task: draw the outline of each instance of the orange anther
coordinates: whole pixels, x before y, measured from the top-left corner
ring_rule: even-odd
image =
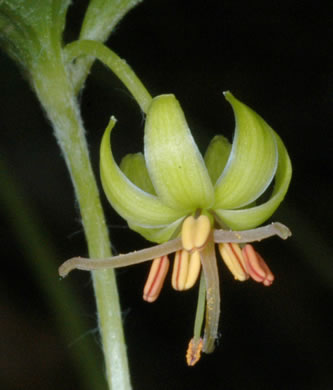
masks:
[[[168,271],[169,265],[169,261],[168,256],[163,256],[153,260],[148,277],[148,278],[144,287],[143,299],[148,302],[154,302],[158,297],[162,288],[164,281]]]
[[[188,348],[186,354],[186,359],[188,366],[193,366],[200,360],[202,348],[203,348],[203,341],[200,337],[197,341],[193,338],[192,338],[189,343]]]
[[[274,275],[273,274],[266,263],[263,259],[260,254],[255,251],[252,245],[248,244],[242,250],[245,262],[245,266],[248,273],[253,280],[263,283],[265,286],[269,286],[273,283],[274,279]]]

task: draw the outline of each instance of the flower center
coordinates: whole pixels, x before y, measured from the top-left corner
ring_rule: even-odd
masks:
[[[211,224],[209,218],[205,215],[201,215],[197,218],[190,216],[185,219],[182,226],[181,235],[183,249],[176,252],[173,269],[172,278],[172,284],[173,288],[179,291],[190,289],[195,283],[200,273],[201,265],[200,251],[203,250],[208,240],[211,230]]]

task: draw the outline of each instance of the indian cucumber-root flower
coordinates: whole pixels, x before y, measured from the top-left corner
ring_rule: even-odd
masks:
[[[116,120],[112,117],[101,142],[100,165],[101,177],[104,190],[112,206],[127,222],[130,228],[149,240],[158,244],[150,248],[105,259],[86,259],[78,257],[68,260],[59,269],[60,275],[65,276],[74,268],[88,270],[112,267],[116,268],[151,260],[152,264],[142,297],[148,302],[154,302],[159,296],[170,265],[169,254],[175,253],[172,269],[172,287],[180,291],[191,288],[200,276],[199,297],[194,329],[194,335],[189,344],[186,356],[188,365],[194,365],[199,359],[202,352],[212,353],[217,336],[220,308],[220,295],[215,243],[222,258],[236,280],[244,281],[250,278],[266,286],[273,284],[274,276],[267,264],[250,243],[275,235],[285,239],[290,235],[289,229],[278,222],[257,228],[272,215],[285,196],[291,179],[291,164],[286,148],[278,135],[258,114],[235,98],[229,91],[224,94],[233,108],[236,120],[235,136],[232,145],[221,135],[215,136],[202,157],[188,127],[183,111],[174,95],[163,95],[153,98],[147,113],[144,138],[144,153],[130,154],[123,158],[119,167],[113,159],[110,136]],[[260,203],[261,196],[266,190],[271,192],[267,200]],[[202,335],[202,326],[205,315],[205,324]]]

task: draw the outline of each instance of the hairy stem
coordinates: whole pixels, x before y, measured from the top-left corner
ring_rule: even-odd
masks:
[[[55,134],[67,164],[72,180],[79,205],[90,256],[95,257],[111,256],[110,243],[96,183],[90,162],[89,155],[79,110],[76,103],[74,90],[71,84],[63,62],[60,46],[53,47],[53,57],[41,58],[32,75],[33,86],[54,128]],[[93,278],[99,319],[99,323],[106,365],[106,374],[110,389],[125,390],[131,389],[126,352],[121,320],[121,314],[114,272],[110,270],[101,270],[93,272]]]

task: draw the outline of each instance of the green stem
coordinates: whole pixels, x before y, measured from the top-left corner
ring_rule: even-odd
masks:
[[[51,57],[49,52],[39,59],[38,65],[32,72],[33,86],[53,125],[56,137],[63,153],[73,182],[81,213],[83,225],[88,245],[90,256],[102,258],[111,254],[108,234],[97,187],[91,165],[82,122],[75,98],[75,93],[62,60],[61,48],[55,45]],[[123,333],[119,301],[114,272],[110,270],[93,272],[93,277],[99,321],[106,366],[106,374],[110,389],[123,390],[131,390],[124,337]]]
[[[112,70],[113,73],[118,77],[131,93],[144,112],[146,113],[152,98],[144,86],[129,65],[114,52],[103,44],[102,43],[90,40],[78,40],[69,44],[64,48],[65,60],[69,63],[78,57],[83,56],[90,56],[98,59]]]

